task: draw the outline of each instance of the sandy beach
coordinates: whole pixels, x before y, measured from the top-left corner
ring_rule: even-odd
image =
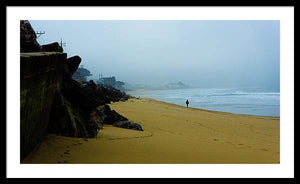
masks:
[[[125,102],[119,102],[108,105],[116,111],[130,120],[142,125],[144,130],[143,132],[105,125],[103,129],[99,131],[97,138],[91,139],[76,138],[64,137],[51,134],[46,135],[44,140],[38,148],[22,161],[22,163],[109,163],[151,163],[155,164],[164,163],[193,163],[197,164],[228,163],[280,163],[280,118],[241,115],[190,108],[185,107],[149,99],[130,99]]]

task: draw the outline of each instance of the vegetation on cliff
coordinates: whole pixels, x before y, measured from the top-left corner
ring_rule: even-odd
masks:
[[[83,82],[86,82],[87,81],[87,77],[92,76],[91,72],[87,69],[82,66],[80,66],[73,75],[72,78],[74,79],[78,79]]]

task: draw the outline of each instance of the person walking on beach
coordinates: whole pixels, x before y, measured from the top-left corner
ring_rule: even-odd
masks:
[[[188,109],[189,102],[187,98],[186,103]]]

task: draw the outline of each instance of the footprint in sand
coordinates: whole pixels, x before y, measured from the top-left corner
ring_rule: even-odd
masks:
[[[214,141],[218,141],[218,139],[213,139]]]
[[[233,146],[234,146],[236,145],[231,142],[227,141],[225,142]]]
[[[241,146],[245,144],[237,144]]]
[[[269,150],[263,148],[259,150],[265,151],[267,151]]]
[[[77,145],[81,145],[82,143],[78,140],[77,139],[76,143],[72,144],[76,146]]]

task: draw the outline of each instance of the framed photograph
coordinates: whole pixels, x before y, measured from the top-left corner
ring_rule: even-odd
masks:
[[[271,178],[294,178],[294,5],[284,6],[146,6],[99,6],[95,7],[65,6],[28,6],[24,7],[6,6],[7,50],[7,119],[6,124],[7,178]]]

